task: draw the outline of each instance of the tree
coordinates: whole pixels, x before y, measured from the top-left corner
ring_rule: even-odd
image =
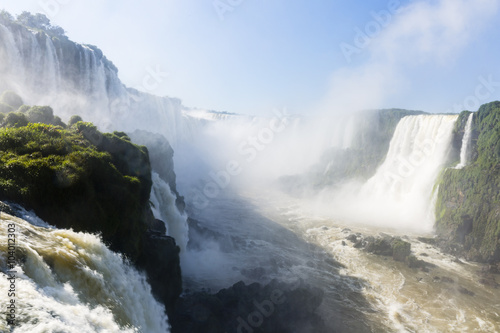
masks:
[[[28,125],[28,121],[26,117],[23,113],[15,112],[10,112],[5,119],[5,123],[4,125],[8,127],[22,127]]]
[[[30,121],[28,122],[36,123],[53,124],[54,122],[54,117],[52,108],[48,106],[33,106],[33,107],[29,109],[26,113],[26,118]]]
[[[16,110],[24,104],[24,103],[21,97],[14,92],[9,90],[5,91],[4,91],[0,97],[0,102],[1,102],[10,106],[14,109]]]
[[[9,25],[14,21],[14,17],[11,14],[4,10],[1,10],[0,13],[0,23]]]
[[[69,127],[75,124],[80,121],[84,121],[83,120],[80,116],[76,115],[73,115],[70,119],[68,123],[68,127]]]
[[[65,31],[61,27],[57,26],[52,26],[49,19],[45,15],[38,13],[34,15],[26,11],[24,11],[17,16],[17,22],[27,27],[43,30],[50,35],[57,36],[65,36]]]

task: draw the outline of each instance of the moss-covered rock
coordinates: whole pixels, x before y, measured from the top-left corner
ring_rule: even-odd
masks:
[[[57,126],[31,123],[26,126],[1,129],[0,134],[0,199],[13,201],[35,211],[41,218],[59,227],[102,234],[104,240],[113,248],[134,259],[140,252],[140,241],[136,235],[145,232],[145,226],[141,219],[144,210],[149,208],[148,199],[151,186],[150,169],[146,148],[135,145],[112,135],[99,134],[104,138],[99,146],[94,145],[80,129],[69,131]],[[137,171],[139,163],[143,169]]]
[[[404,262],[406,259],[411,253],[411,244],[408,242],[404,241],[400,239],[395,239],[392,245],[393,253],[393,259],[396,261]]]
[[[439,188],[436,206],[436,229],[442,240],[441,245],[447,250],[456,254],[465,255],[468,259],[480,261],[500,262],[500,102],[494,102],[483,105],[473,117],[472,128],[472,138],[471,161],[464,169],[446,169],[442,174],[439,181]],[[470,112],[461,112],[454,135],[460,138],[453,141],[459,141],[463,135],[463,125]]]
[[[93,124],[79,121],[68,129],[57,126],[31,122],[27,126],[0,128],[0,200],[15,202],[35,211],[37,215],[49,223],[58,227],[100,234],[111,249],[125,254],[137,267],[146,271],[154,295],[171,311],[182,289],[179,255],[179,250],[173,238],[165,236],[165,231],[158,230],[158,222],[154,219],[149,200],[152,183],[151,170],[147,148],[133,144],[128,136],[120,132],[101,134]]]

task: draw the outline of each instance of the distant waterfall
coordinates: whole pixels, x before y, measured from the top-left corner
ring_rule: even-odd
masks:
[[[49,105],[53,107],[56,114],[66,121],[74,114],[80,115],[84,120],[93,122],[103,131],[132,131],[139,129],[164,135],[175,149],[178,141],[189,140],[199,132],[203,123],[185,113],[181,102],[178,98],[160,97],[126,87],[119,79],[117,70],[111,62],[94,46],[77,44],[63,38],[52,38],[43,32],[31,30],[23,27],[8,27],[0,24],[0,92],[9,89],[19,94],[28,105]],[[151,87],[137,87],[144,91],[149,91]],[[145,71],[145,80],[150,75]]]
[[[469,147],[470,147],[471,137],[472,127],[473,113],[470,113],[465,128],[464,136],[463,136],[461,149],[460,154],[460,162],[456,167],[456,169],[460,169],[466,166],[468,161]]]
[[[386,219],[382,223],[397,227],[401,226],[418,229],[430,230],[434,225],[433,214],[429,214],[433,186],[440,171],[446,162],[450,152],[453,126],[458,116],[440,115],[420,115],[416,116],[408,116],[402,119],[397,126],[391,142],[385,161],[378,169],[375,175],[362,186],[361,193],[362,207],[368,216],[378,215],[380,219]]]
[[[188,241],[188,231],[187,216],[180,213],[176,206],[176,197],[172,192],[168,184],[160,178],[160,176],[154,171],[152,176],[153,184],[150,199],[153,205],[152,209],[154,214],[155,218],[162,220],[165,224],[167,229],[167,235],[171,236],[175,239],[177,244],[181,249],[181,251],[185,252]]]
[[[7,241],[0,242],[0,290],[5,293],[0,299],[1,315],[0,332],[57,332],[80,333],[105,332],[145,332],[164,333],[170,331],[164,307],[154,299],[145,277],[124,261],[121,256],[109,250],[97,236],[85,233],[78,233],[68,230],[35,226],[24,220],[0,212],[0,237],[6,241],[8,226],[14,226],[17,245],[15,273],[15,288],[17,293],[10,298],[6,296],[11,283],[7,278],[8,269],[7,260]],[[14,299],[16,306],[16,328],[12,331],[7,325],[5,318],[10,299]]]

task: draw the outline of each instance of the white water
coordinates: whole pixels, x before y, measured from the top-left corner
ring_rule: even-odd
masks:
[[[1,212],[1,221],[0,238],[7,239],[7,225],[15,224],[18,253],[16,272],[16,295],[14,299],[17,306],[16,315],[18,325],[12,332],[62,332],[75,333],[108,332],[169,332],[168,319],[164,311],[164,307],[153,298],[150,287],[144,275],[139,273],[117,254],[110,251],[97,236],[60,229],[35,226],[24,220]],[[10,284],[6,278],[7,264],[5,255],[7,251],[6,245],[3,241],[0,245],[0,265],[1,269],[0,290],[5,293],[0,300],[2,318],[4,318],[8,300],[7,293]],[[0,331],[7,332],[6,320],[1,320]]]
[[[56,114],[66,121],[74,114],[78,114],[86,121],[92,121],[103,131],[119,130],[132,132],[137,128],[164,135],[174,147],[180,142],[195,137],[204,122],[183,112],[185,108],[179,99],[151,95],[155,92],[147,87],[138,86],[143,92],[125,87],[120,80],[116,71],[106,63],[105,59],[91,47],[78,44],[62,47],[43,33],[21,29],[15,32],[0,24],[0,92],[9,89],[19,94],[28,105],[49,105],[53,107]],[[162,84],[163,79],[153,83],[153,87]],[[146,71],[145,78],[152,79]]]
[[[458,116],[436,115],[405,116],[397,125],[386,158],[375,174],[363,184],[348,184],[333,194],[325,195],[330,205],[328,209],[333,212],[331,216],[345,220],[371,225],[426,232],[432,231],[434,223],[434,216],[431,205],[432,192],[435,181],[440,171],[447,161],[451,146],[452,130]]]
[[[153,203],[152,208],[155,218],[162,220],[165,224],[167,229],[167,235],[171,236],[176,239],[176,244],[180,247],[182,252],[185,252],[188,241],[188,232],[187,215],[180,213],[175,204],[176,198],[169,186],[155,171],[152,174],[153,185],[151,190],[150,201]]]
[[[465,128],[464,135],[462,140],[462,144],[460,154],[460,162],[455,168],[460,169],[466,166],[468,162],[468,152],[471,142],[472,122],[474,113],[470,113]]]

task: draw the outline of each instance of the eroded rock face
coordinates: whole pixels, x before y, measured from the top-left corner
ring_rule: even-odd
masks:
[[[439,236],[437,245],[445,251],[471,260],[493,264],[500,262],[500,135],[500,102],[493,102],[481,106],[479,110],[473,115],[471,136],[470,159],[467,165],[461,169],[447,168],[440,178],[438,195],[436,205],[436,229]],[[464,111],[460,115],[454,131],[454,142],[461,142],[464,133],[465,123],[471,112]]]
[[[229,332],[323,332],[327,332],[324,322],[315,312],[322,302],[323,294],[320,289],[310,287],[300,280],[292,285],[274,280],[265,286],[257,283],[246,285],[241,281],[229,288],[224,289],[215,294],[210,294],[201,292],[184,296],[179,299],[175,315],[170,317],[174,332],[212,333]]]
[[[123,254],[135,265],[146,272],[154,295],[165,304],[167,310],[171,313],[182,286],[179,258],[179,250],[173,238],[165,236],[165,227],[163,222],[154,219],[149,200],[152,184],[149,157],[146,147],[133,144],[123,132],[101,133],[91,124],[80,122],[68,129],[44,124],[30,124],[24,127],[0,130],[0,149],[6,153],[0,163],[0,199],[17,203],[34,212],[48,223],[60,228],[71,228],[76,231],[99,233],[112,250]],[[7,206],[0,206],[0,210],[12,213]]]

